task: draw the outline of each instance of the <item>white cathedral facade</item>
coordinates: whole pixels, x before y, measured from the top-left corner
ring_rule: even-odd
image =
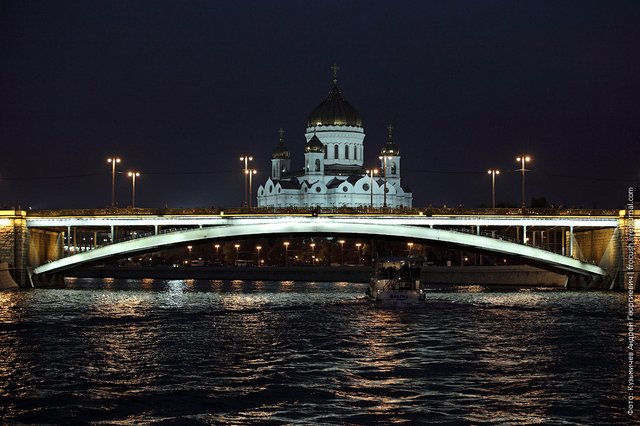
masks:
[[[270,176],[265,183],[259,186],[257,192],[258,207],[372,207],[407,208],[412,207],[412,194],[409,188],[401,184],[400,163],[400,152],[392,137],[392,129],[390,125],[387,143],[381,148],[379,158],[380,164],[376,174],[364,168],[364,142],[365,134],[360,115],[344,98],[337,84],[336,74],[337,68],[334,64],[333,85],[328,95],[310,114],[307,125],[304,152],[304,167],[300,169],[291,169],[291,155],[284,143],[284,131],[280,129],[280,140],[272,155]]]

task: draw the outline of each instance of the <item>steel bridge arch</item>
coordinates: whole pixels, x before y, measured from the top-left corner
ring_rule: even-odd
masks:
[[[253,224],[219,225],[162,234],[116,243],[61,259],[36,267],[33,271],[34,276],[59,274],[78,267],[138,253],[142,253],[198,241],[269,235],[359,235],[373,237],[381,237],[404,238],[433,243],[434,242],[479,251],[520,258],[524,262],[569,275],[573,274],[596,277],[603,277],[607,275],[607,271],[599,266],[530,246],[483,236],[469,234],[453,231],[410,225],[404,225],[337,222],[324,218],[296,218],[285,221]]]

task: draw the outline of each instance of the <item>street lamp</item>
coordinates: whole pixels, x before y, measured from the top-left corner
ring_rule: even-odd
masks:
[[[248,206],[248,186],[247,177],[249,173],[248,172],[248,162],[253,160],[253,157],[245,155],[240,157],[240,161],[244,161],[244,173],[245,177],[244,188],[244,206]]]
[[[287,241],[284,242],[285,250],[285,266],[288,266],[288,248],[290,243]]]
[[[341,246],[341,264],[344,265],[344,248],[345,240],[339,240],[339,242]]]
[[[412,253],[412,248],[414,244],[413,242],[408,242],[407,244],[408,248],[408,253],[410,257]]]
[[[251,208],[252,206],[252,176],[256,174],[258,170],[254,169],[247,169],[249,170],[245,170],[245,174],[249,176],[249,185],[248,198],[249,202],[248,203],[248,207]]]
[[[366,174],[369,174],[370,176],[370,206],[372,210],[373,208],[373,175],[378,173],[378,169],[369,169],[371,170],[366,170]]]
[[[357,247],[358,255],[358,265],[359,265],[361,260],[360,253],[360,249],[362,245],[361,243],[356,243],[355,246]]]
[[[310,246],[312,250],[312,262],[313,264],[313,260],[315,256],[315,248],[316,244],[315,243],[311,243]]]
[[[216,260],[220,261],[219,260],[219,252],[220,244],[215,244],[214,247],[216,250]]]
[[[500,171],[496,169],[488,169],[488,174],[492,175],[492,208],[496,209],[495,208],[495,177],[500,174]]]
[[[237,267],[237,262],[239,258],[239,252],[240,244],[235,244],[234,246],[236,249],[236,265]]]
[[[384,161],[383,162],[383,174],[384,178],[383,199],[383,208],[387,207],[386,197],[387,189],[387,160],[392,158],[389,156],[380,156],[379,159]]]
[[[262,248],[262,247],[258,245],[257,247],[256,245],[257,255],[257,260],[258,268],[260,265],[260,252]]]
[[[192,259],[192,250],[193,246],[189,245],[187,247],[189,255],[189,265],[191,265]]]
[[[107,162],[111,164],[112,166],[112,204],[111,202],[112,207],[116,207],[115,200],[115,182],[116,164],[121,162],[121,159],[117,157],[111,157],[107,159]]]
[[[132,208],[135,208],[135,194],[136,182],[136,178],[140,176],[139,172],[132,171],[128,171],[128,176],[132,178]]]
[[[526,169],[525,168],[525,163],[529,162],[531,161],[531,157],[525,154],[522,154],[516,158],[516,161],[521,163],[521,168],[516,170],[516,171],[520,171],[522,175],[522,208],[526,208],[525,195],[525,172],[530,171]]]

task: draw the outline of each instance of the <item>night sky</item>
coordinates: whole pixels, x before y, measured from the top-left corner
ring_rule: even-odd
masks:
[[[637,185],[640,177],[640,83],[640,2],[636,1],[219,1],[15,1],[0,1],[0,205],[38,209],[107,207],[111,201],[111,170],[105,159],[113,154],[123,158],[119,171],[140,170],[135,204],[142,207],[235,207],[243,202],[243,176],[239,156],[253,154],[258,183],[266,179],[280,126],[284,128],[293,168],[302,168],[305,126],[309,114],[331,89],[331,64],[339,64],[338,86],[364,119],[366,165],[375,164],[389,123],[393,123],[395,140],[402,153],[402,180],[413,189],[414,206],[475,206],[491,204],[491,180],[487,168],[502,169],[497,182],[497,203],[520,204],[520,177],[515,157],[523,151],[534,157],[527,178],[527,197],[545,197],[551,203],[568,207],[603,208],[624,206],[629,185]],[[121,207],[131,203],[131,183],[124,173],[118,175],[117,198]]]

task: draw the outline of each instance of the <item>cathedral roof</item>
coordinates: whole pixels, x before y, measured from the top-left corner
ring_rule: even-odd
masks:
[[[308,120],[308,127],[321,126],[351,126],[362,127],[362,120],[359,114],[344,98],[341,91],[337,85],[337,77],[336,75],[338,67],[334,64],[332,68],[334,73],[333,86],[328,95],[311,113]]]
[[[305,153],[314,152],[319,153],[323,153],[324,151],[324,146],[317,136],[314,134],[313,136],[306,145],[305,148]]]

